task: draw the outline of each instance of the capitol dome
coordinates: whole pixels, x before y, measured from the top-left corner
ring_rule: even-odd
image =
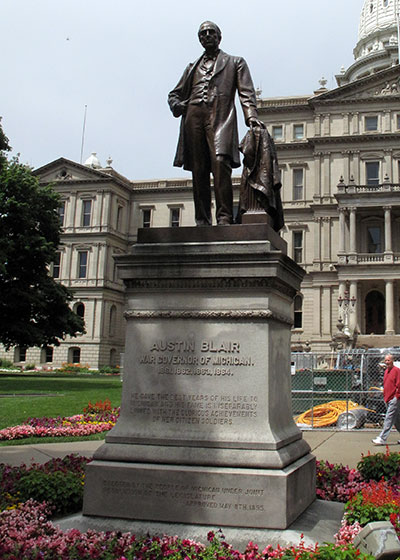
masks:
[[[343,85],[358,79],[393,66],[399,62],[398,49],[397,16],[400,9],[400,0],[365,0],[361,13],[359,27],[358,40],[353,52],[355,61],[348,69],[336,77],[339,85]]]

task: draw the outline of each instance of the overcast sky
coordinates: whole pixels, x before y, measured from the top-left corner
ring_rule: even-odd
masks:
[[[223,32],[221,48],[230,54],[243,56],[248,62],[255,86],[261,88],[263,97],[287,96],[311,93],[319,87],[318,80],[324,75],[329,89],[336,87],[335,74],[352,63],[363,0],[198,0],[6,0],[0,0],[0,33],[1,57],[0,112],[3,128],[15,152],[21,153],[21,161],[37,168],[63,156],[79,163],[85,106],[87,113],[83,161],[95,150],[103,166],[110,155],[116,170],[131,179],[191,176],[172,165],[180,122],[170,113],[166,100],[168,93],[176,84],[188,62],[195,60],[202,50],[197,38],[198,25],[205,20],[215,21]]]

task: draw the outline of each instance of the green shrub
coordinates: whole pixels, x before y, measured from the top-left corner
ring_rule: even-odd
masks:
[[[80,510],[82,506],[83,496],[83,483],[81,478],[70,472],[52,472],[48,473],[40,471],[30,471],[25,474],[24,473],[16,484],[16,488],[20,501],[24,502],[31,498],[32,499],[39,502],[46,501],[55,507],[54,512],[57,514],[73,513]]]
[[[34,363],[29,363],[24,366],[24,370],[35,370],[36,366],[36,364]]]
[[[357,465],[358,470],[366,481],[373,480],[378,481],[384,478],[384,480],[388,480],[400,474],[400,453],[391,452],[387,449],[386,453],[375,453],[377,454],[363,456]]]
[[[0,358],[0,368],[7,369],[11,369],[15,368],[14,364],[9,360],[2,358]]]
[[[99,373],[108,374],[112,374],[119,373],[119,369],[120,368],[111,366],[105,365],[101,366],[98,368]]]

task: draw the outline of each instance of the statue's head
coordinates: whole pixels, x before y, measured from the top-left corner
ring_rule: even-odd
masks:
[[[201,24],[199,28],[198,34],[199,40],[202,45],[205,49],[216,49],[221,41],[222,35],[220,28],[214,23],[210,21],[206,21]]]

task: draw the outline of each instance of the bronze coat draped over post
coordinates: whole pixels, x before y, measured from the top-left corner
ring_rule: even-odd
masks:
[[[208,104],[212,109],[211,121],[214,134],[214,142],[216,155],[224,155],[230,157],[232,168],[240,167],[239,146],[236,113],[234,101],[236,90],[238,93],[246,124],[251,116],[257,118],[256,100],[252,80],[247,64],[243,58],[229,55],[222,51],[219,51],[210,83]],[[195,62],[188,65],[176,87],[169,93],[168,100],[171,110],[175,117],[181,116],[180,102],[188,105],[191,93],[193,77],[195,69],[202,57]],[[179,139],[175,158],[174,165],[192,171],[193,165],[186,147],[191,138],[185,138],[185,115],[182,116]]]
[[[241,222],[241,215],[247,212],[253,198],[257,200],[259,207],[263,209],[272,219],[272,226],[275,231],[279,231],[284,225],[283,211],[280,193],[281,185],[281,174],[279,168],[275,145],[266,128],[255,127],[251,129],[247,132],[240,145],[240,150],[244,156],[241,184],[239,206],[237,221]]]

